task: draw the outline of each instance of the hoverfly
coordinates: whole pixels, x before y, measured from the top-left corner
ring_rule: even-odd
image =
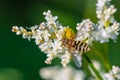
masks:
[[[82,61],[82,54],[85,52],[89,51],[90,49],[88,45],[86,45],[88,44],[82,41],[79,41],[75,40],[75,38],[74,37],[70,38],[65,37],[63,38],[62,39],[62,43],[66,48],[67,46],[68,50],[73,54],[71,54],[73,58],[73,60],[76,66],[79,68],[82,66],[81,59]],[[66,33],[69,34],[71,33]]]

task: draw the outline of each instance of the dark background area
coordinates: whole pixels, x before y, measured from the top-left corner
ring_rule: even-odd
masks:
[[[39,51],[38,46],[35,45],[34,40],[29,41],[24,39],[20,36],[16,36],[16,34],[11,31],[13,25],[21,26],[26,27],[35,26],[33,25],[38,25],[42,22],[45,21],[43,14],[44,11],[51,10],[53,15],[58,16],[58,20],[65,26],[69,25],[71,28],[75,29],[77,23],[82,21],[82,19],[90,18],[92,22],[97,22],[96,13],[95,14],[96,5],[95,7],[96,1],[97,0],[0,0],[0,80],[41,80],[39,74],[40,67],[41,68],[46,66],[50,66],[51,65],[46,65],[44,62],[46,58],[46,55]],[[112,65],[116,65],[120,66],[120,35],[117,40],[117,44],[112,41],[111,40],[108,46],[109,58]],[[115,13],[115,17],[120,23],[120,9],[119,4],[120,6],[120,1],[118,0],[113,0],[112,2],[115,6],[118,9],[116,15]],[[53,65],[57,62],[53,61],[52,65]],[[3,77],[8,77],[8,79],[6,78]],[[60,60],[58,63],[60,64]],[[12,78],[15,77],[14,79]]]

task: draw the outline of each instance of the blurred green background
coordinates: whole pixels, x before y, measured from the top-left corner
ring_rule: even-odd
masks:
[[[29,43],[29,41],[24,39],[20,36],[16,36],[16,34],[11,32],[12,26],[15,25],[19,26],[28,27],[35,25],[39,25],[42,21],[45,21],[44,17],[42,14],[44,11],[51,10],[53,14],[54,15],[58,16],[59,21],[65,26],[69,25],[71,28],[75,29],[75,27],[77,23],[82,21],[82,19],[90,18],[92,22],[97,22],[96,14],[95,12],[96,6],[95,8],[96,0],[0,0],[0,80],[42,80],[39,75],[39,72],[40,68],[47,66],[51,66],[50,65],[46,65],[44,62],[47,56],[39,51],[38,46],[37,47],[32,39]],[[108,54],[110,61],[112,65],[116,65],[120,66],[120,35],[117,40],[117,44],[112,41],[108,44]],[[115,13],[115,17],[120,23],[120,0],[113,0],[112,2],[115,6],[118,9],[116,15]],[[52,65],[54,65],[56,62],[53,61]]]

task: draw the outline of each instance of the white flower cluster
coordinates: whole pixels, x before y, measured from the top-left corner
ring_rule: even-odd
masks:
[[[84,41],[90,45],[92,44],[92,41],[94,41],[95,36],[96,38],[95,33],[95,26],[96,28],[95,24],[90,21],[90,19],[85,19],[87,20],[84,20],[80,23],[78,23],[76,29],[77,29],[76,40],[80,41]]]
[[[105,80],[120,80],[120,68],[116,66],[112,66],[112,70],[109,71],[109,73],[104,74]]]
[[[13,31],[14,33],[15,31],[17,35],[18,35],[22,34],[23,38],[27,38],[28,40],[32,39],[36,39],[35,40],[36,45],[38,45],[41,51],[45,53],[46,53],[48,58],[46,59],[45,63],[50,64],[51,64],[51,61],[55,58],[57,57],[61,59],[61,62],[63,66],[67,66],[65,65],[68,64],[70,62],[71,56],[71,55],[67,48],[62,45],[62,40],[61,42],[64,33],[64,29],[68,27],[64,27],[60,24],[59,23],[57,20],[57,16],[53,17],[55,16],[52,16],[51,12],[49,9],[48,11],[43,13],[43,15],[45,15],[46,22],[42,22],[39,26],[34,26],[27,30],[25,28],[21,27],[20,28],[16,26],[13,26],[12,32]]]
[[[69,66],[61,68],[60,69],[57,65],[56,67],[52,67],[42,68],[40,71],[40,75],[43,79],[48,80],[85,80],[85,73],[84,75],[83,71],[75,69]]]
[[[114,5],[110,5],[110,1],[112,0],[98,0],[98,3],[96,4],[97,8],[96,13],[97,13],[97,17],[102,23],[103,24],[106,26],[107,26],[106,22],[108,22],[108,23],[113,21],[114,20],[113,15],[117,10],[118,9],[114,8]]]
[[[97,32],[98,37],[95,39],[101,42],[102,43],[110,41],[108,40],[111,39],[115,41],[117,38],[118,33],[119,35],[118,31],[120,30],[120,25],[114,18],[114,13],[118,10],[113,6],[115,5],[110,5],[110,1],[112,0],[98,0],[98,2],[96,6],[97,6],[97,11],[96,11],[98,19],[99,19],[97,26],[98,26],[98,34]]]
[[[111,39],[115,41],[116,40],[119,33],[118,32],[120,29],[120,24],[115,20],[113,15],[116,11],[118,9],[114,8],[114,5],[110,5],[110,1],[112,0],[98,0],[98,3],[96,4],[97,8],[96,14],[97,13],[98,22],[96,24],[91,22],[89,19],[85,20],[84,20],[80,23],[78,23],[76,28],[77,30],[77,38],[75,39],[85,41],[87,43],[91,45],[92,43],[92,41],[99,41],[101,43],[109,42],[109,39]]]
[[[15,34],[19,35],[22,34],[23,38],[27,38],[28,40],[33,39],[35,39],[35,44],[39,46],[40,50],[47,54],[47,58],[48,57],[45,62],[45,63],[50,64],[53,59],[57,57],[61,59],[61,62],[63,66],[65,66],[70,62],[71,58],[71,53],[68,49],[68,48],[62,45],[62,39],[64,35],[68,37],[69,39],[72,35],[73,38],[74,31],[73,33],[70,29],[67,29],[69,27],[63,27],[57,20],[58,17],[56,16],[52,16],[51,12],[49,9],[48,11],[43,13],[43,15],[45,15],[46,22],[42,22],[39,26],[34,26],[30,28],[24,29],[26,28],[14,26],[13,27],[12,31],[17,33]],[[96,11],[98,19],[99,19],[97,24],[96,22],[96,24],[90,21],[89,19],[85,20],[84,20],[80,23],[78,23],[76,28],[77,30],[76,37],[75,39],[79,41],[83,41],[90,45],[92,45],[93,40],[94,41],[98,41],[102,43],[107,42],[111,39],[115,41],[117,38],[118,32],[120,29],[120,24],[114,19],[113,15],[116,11],[116,10],[113,5],[110,5],[110,0],[98,0],[97,7],[97,11]],[[81,61],[78,61],[82,63],[82,58]],[[67,32],[66,34],[65,29]]]

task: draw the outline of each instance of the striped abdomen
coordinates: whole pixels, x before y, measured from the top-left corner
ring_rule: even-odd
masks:
[[[85,43],[81,41],[75,41],[75,45],[74,43],[73,48],[74,46],[76,50],[85,52],[88,51],[89,51],[89,46]]]
[[[80,53],[85,52],[86,52],[90,50],[89,46],[85,43],[81,41],[76,41],[73,39],[68,39],[64,38],[62,41],[63,45],[69,48],[70,50],[75,51],[77,51],[75,50],[82,52]]]

